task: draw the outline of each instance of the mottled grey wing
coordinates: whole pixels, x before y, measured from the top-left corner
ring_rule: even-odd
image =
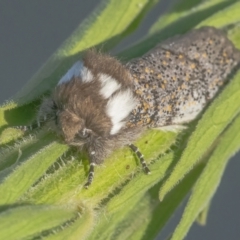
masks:
[[[169,50],[177,54],[181,53],[185,55],[189,58],[199,63],[202,69],[204,76],[208,83],[209,97],[212,98],[218,90],[218,86],[222,85],[224,81],[227,81],[227,76],[231,73],[233,69],[240,61],[240,52],[227,37],[221,30],[211,27],[202,27],[202,28],[190,31],[190,32],[184,35],[171,38],[165,41],[156,47],[156,49],[159,48]]]
[[[212,98],[222,84],[226,81],[228,76],[240,60],[240,53],[226,37],[221,31],[210,27],[205,27],[198,30],[194,30],[182,36],[178,36],[167,40],[156,47],[141,58],[136,59],[127,64],[132,76],[134,84],[133,85],[134,91],[139,101],[139,103],[130,115],[129,126],[140,125],[147,125],[151,127],[158,127],[176,124],[180,124],[191,121],[203,108],[208,100]]]

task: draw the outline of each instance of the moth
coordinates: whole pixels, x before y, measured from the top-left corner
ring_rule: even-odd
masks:
[[[60,80],[50,96],[43,101],[39,110],[35,127],[48,123],[54,131],[61,135],[67,145],[76,147],[80,150],[85,149],[89,156],[90,170],[85,187],[87,188],[91,185],[94,175],[94,165],[103,163],[104,159],[115,149],[128,145],[137,155],[146,173],[151,173],[140,151],[133,143],[146,128],[153,128],[169,130],[175,130],[194,119],[204,107],[216,94],[222,85],[226,83],[230,75],[240,62],[240,52],[225,35],[222,31],[212,27],[203,27],[183,35],[171,38],[161,43],[144,55],[125,64],[108,55],[91,50],[87,51],[83,59],[76,62]],[[30,126],[20,126],[25,130],[34,128],[34,124]]]

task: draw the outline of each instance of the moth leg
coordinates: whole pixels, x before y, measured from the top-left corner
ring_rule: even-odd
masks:
[[[19,129],[25,132],[26,131],[31,131],[32,129],[32,125],[27,125],[29,126],[23,125],[19,125],[21,126],[12,126],[14,127],[12,128]]]
[[[136,154],[139,159],[143,169],[144,169],[144,170],[146,174],[150,174],[151,172],[147,166],[147,165],[144,158],[143,154],[139,151],[138,147],[134,146],[136,145],[131,144],[127,145],[130,147],[132,151]]]
[[[46,116],[45,115],[42,121],[38,119],[39,120],[37,120],[31,124],[27,126],[26,125],[18,126],[14,126],[14,128],[19,129],[23,131],[31,131],[36,129],[42,127],[46,120]]]
[[[88,177],[87,183],[84,185],[84,188],[88,189],[88,188],[91,184],[93,180],[94,176],[94,169],[95,163],[94,162],[90,162],[90,167]]]

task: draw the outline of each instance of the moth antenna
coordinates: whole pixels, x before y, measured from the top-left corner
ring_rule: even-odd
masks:
[[[39,128],[43,126],[47,119],[47,118],[48,117],[44,116],[42,121],[38,119],[36,121],[31,124],[27,126],[26,125],[14,126],[14,128],[19,129],[23,131],[31,131]]]
[[[89,173],[88,176],[88,180],[86,184],[85,183],[84,188],[88,189],[88,188],[91,184],[93,180],[94,176],[94,169],[95,163],[91,162],[90,165]]]
[[[128,145],[131,149],[137,156],[139,159],[143,169],[144,169],[144,170],[146,174],[150,174],[151,172],[149,168],[148,168],[144,158],[144,156],[136,146],[132,144],[128,144]]]

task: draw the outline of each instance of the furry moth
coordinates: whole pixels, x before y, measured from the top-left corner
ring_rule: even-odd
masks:
[[[164,128],[168,130],[174,130],[193,120],[210,100],[215,96],[221,86],[226,83],[230,75],[240,62],[240,53],[221,31],[212,27],[203,27],[183,35],[171,38],[163,42],[140,58],[134,59],[126,64],[122,64],[114,58],[91,50],[86,52],[83,60],[76,62],[60,80],[50,96],[43,101],[40,107],[36,124],[28,127],[20,126],[24,130],[36,127],[48,122],[55,131],[62,136],[66,144],[76,147],[80,150],[84,148],[89,156],[90,169],[86,188],[91,185],[94,175],[94,164],[101,164],[108,155],[115,149],[127,145],[136,153],[146,173],[150,172],[139,149],[131,143],[147,128]]]

